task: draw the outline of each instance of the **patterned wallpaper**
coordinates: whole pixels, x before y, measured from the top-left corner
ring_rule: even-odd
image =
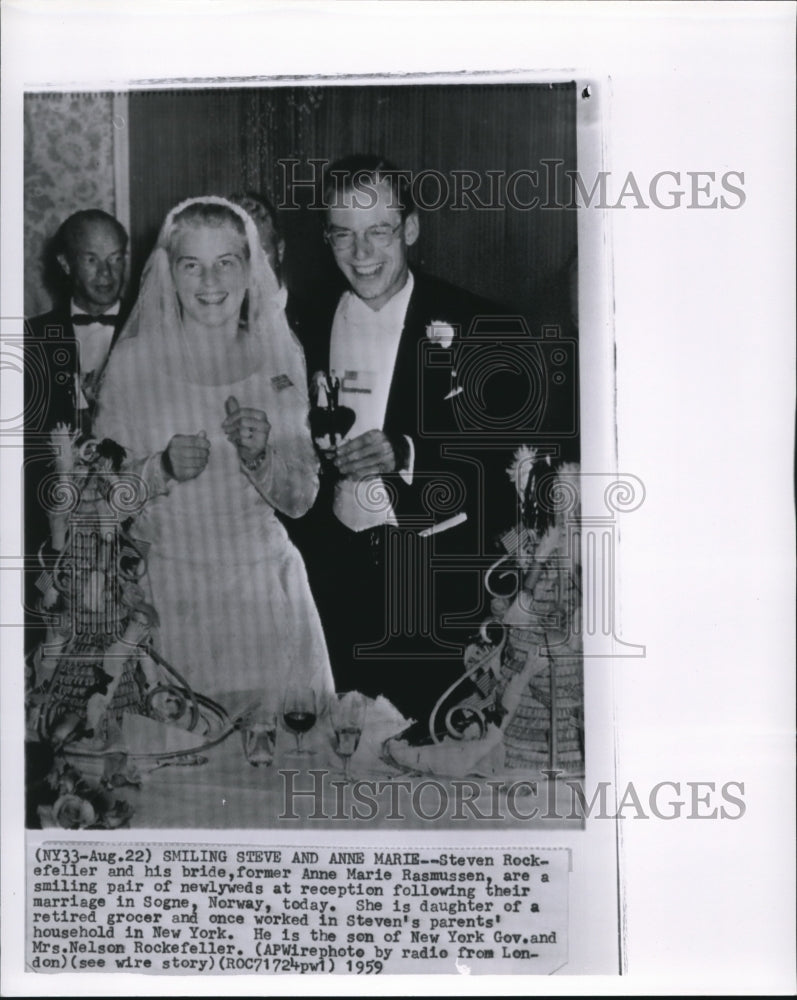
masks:
[[[51,309],[52,299],[45,282],[43,258],[46,244],[63,220],[75,211],[88,208],[99,208],[116,214],[116,202],[114,172],[114,132],[127,124],[114,118],[113,94],[108,93],[45,93],[26,95],[24,109],[25,310],[29,317]]]

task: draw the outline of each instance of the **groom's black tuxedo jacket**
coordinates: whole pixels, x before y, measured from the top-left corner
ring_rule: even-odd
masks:
[[[401,536],[389,531],[350,532],[333,515],[334,473],[322,474],[319,495],[310,513],[287,527],[304,558],[325,631],[338,690],[358,689],[371,696],[382,693],[408,717],[427,721],[435,700],[462,675],[462,651],[487,613],[488,598],[483,586],[483,571],[503,552],[497,539],[515,526],[519,508],[517,491],[506,472],[518,443],[542,444],[548,433],[548,406],[554,381],[520,363],[540,350],[541,335],[533,336],[525,319],[441,280],[413,271],[414,281],[396,357],[382,430],[391,438],[407,435],[414,444],[414,461],[411,485],[396,473],[386,477]],[[304,348],[308,373],[329,372],[331,328],[343,286],[308,303],[289,299],[288,319]],[[458,513],[467,517],[426,539],[406,537],[433,525],[441,529]],[[341,391],[339,403],[356,408],[356,394]],[[431,335],[454,333],[451,345],[435,341]],[[381,568],[373,568],[382,544]]]
[[[469,430],[462,420],[462,406],[469,406],[467,392],[456,393],[455,351],[462,341],[487,339],[494,334],[479,332],[486,322],[489,330],[495,330],[495,320],[506,312],[491,302],[424,273],[413,270],[414,287],[408,305],[393,372],[382,430],[391,438],[410,437],[414,448],[413,482],[408,485],[398,473],[385,477],[394,491],[394,507],[400,526],[422,528],[466,512],[473,544],[483,512],[480,495],[485,486],[473,461],[465,461],[449,453],[481,440],[482,434]],[[318,371],[329,372],[331,326],[343,287],[338,286],[329,296],[307,303],[289,302],[289,320],[305,351],[308,375]],[[333,478],[322,476],[322,487],[310,517],[316,521],[331,513]],[[454,342],[449,348],[433,341],[430,335],[443,325],[453,328]],[[339,403],[356,408],[356,396],[342,392]]]

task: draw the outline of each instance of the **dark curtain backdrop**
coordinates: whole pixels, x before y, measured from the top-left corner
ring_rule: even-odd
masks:
[[[485,179],[479,197],[487,201],[487,171],[540,170],[542,160],[562,159],[563,170],[576,168],[575,88],[573,84],[398,85],[279,87],[135,92],[130,95],[130,181],[133,270],[137,277],[167,210],[183,198],[210,193],[225,194],[244,189],[265,190],[275,202],[305,204],[311,196],[306,188],[286,189],[286,172],[279,159],[299,159],[293,174],[303,180],[312,177],[311,158],[333,159],[354,152],[378,152],[411,171],[437,170],[450,179],[452,170],[474,170]],[[567,300],[566,277],[576,249],[576,214],[573,210],[451,209],[452,196],[445,207],[421,214],[422,232],[414,254],[415,263],[432,273],[520,311],[533,320],[552,322]],[[287,282],[293,291],[312,292],[314,284],[325,280],[333,265],[321,242],[318,212],[285,209],[280,214],[287,241]],[[530,184],[522,182],[517,189],[524,201],[532,195]],[[427,201],[437,195],[431,182],[423,190]]]

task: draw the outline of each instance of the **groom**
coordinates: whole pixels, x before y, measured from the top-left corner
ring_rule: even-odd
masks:
[[[482,598],[478,558],[483,539],[483,485],[478,464],[454,453],[462,435],[461,409],[467,400],[452,364],[452,341],[469,336],[474,320],[500,312],[491,303],[410,267],[407,253],[420,237],[420,222],[407,177],[379,157],[363,155],[340,160],[328,169],[324,185],[325,238],[344,283],[329,300],[296,309],[294,327],[304,347],[311,384],[340,381],[337,412],[350,415],[333,437],[327,434],[318,442],[324,458],[321,490],[313,510],[296,527],[295,538],[303,553],[325,631],[338,690],[357,689],[371,696],[385,694],[404,714],[425,723],[438,696],[461,675],[463,646],[480,622]],[[314,412],[316,429],[335,417]]]

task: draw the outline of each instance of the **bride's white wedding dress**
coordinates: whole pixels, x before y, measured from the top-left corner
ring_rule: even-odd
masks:
[[[283,374],[262,368],[236,382],[207,386],[152,365],[143,354],[141,341],[135,339],[119,344],[105,380],[96,432],[125,446],[131,465],[141,473],[148,495],[131,533],[151,543],[147,559],[152,601],[160,616],[160,651],[197,692],[212,694],[255,688],[279,702],[289,680],[306,683],[323,692],[334,688],[321,624],[309,588],[303,562],[275,513],[275,508],[293,517],[303,514],[313,502],[318,487],[316,458],[307,425],[306,396]],[[266,461],[256,473],[247,471],[221,429],[227,399],[233,395],[241,406],[263,409],[271,424]],[[195,435],[203,430],[211,444],[208,464],[196,478],[183,482],[163,479],[159,456],[175,434]]]

